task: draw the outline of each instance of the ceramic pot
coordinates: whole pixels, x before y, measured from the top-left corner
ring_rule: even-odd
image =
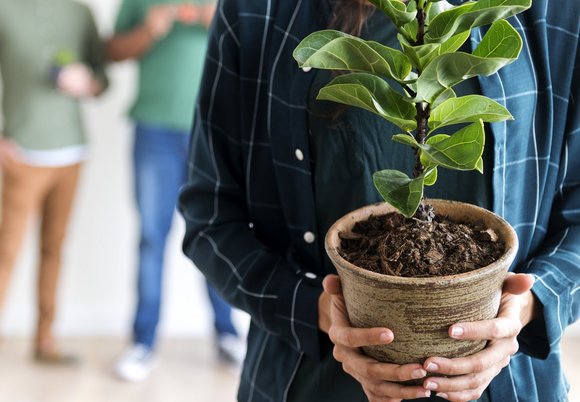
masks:
[[[339,274],[349,317],[352,325],[359,328],[380,327],[390,328],[396,337],[390,345],[363,347],[364,352],[377,360],[399,364],[421,363],[429,356],[458,357],[474,354],[485,347],[486,341],[460,341],[448,337],[448,328],[453,324],[459,322],[484,320],[494,318],[498,313],[502,284],[507,272],[516,255],[518,242],[514,229],[498,215],[474,205],[444,200],[426,200],[434,207],[436,214],[446,215],[457,222],[483,221],[486,226],[494,230],[505,243],[505,253],[494,263],[473,271],[457,275],[422,278],[397,277],[375,273],[358,267],[345,260],[339,253],[340,245],[339,232],[349,232],[357,221],[366,220],[372,215],[379,215],[397,211],[387,203],[374,204],[354,211],[339,219],[328,231],[325,242],[326,250]]]

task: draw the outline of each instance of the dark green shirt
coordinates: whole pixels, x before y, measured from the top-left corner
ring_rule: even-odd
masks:
[[[46,151],[81,145],[86,142],[83,130],[78,100],[64,95],[56,89],[51,79],[51,71],[57,54],[62,51],[70,52],[75,57],[76,61],[83,62],[91,67],[102,82],[106,83],[102,47],[92,15],[88,7],[71,0],[1,0],[0,5],[0,65],[3,90],[3,109],[4,127],[0,131],[4,135],[13,139],[24,149]]]
[[[201,25],[194,25],[190,26],[176,22],[167,36],[156,43],[139,61],[139,72],[138,93],[129,115],[136,121],[158,125],[188,132],[192,124],[194,105],[197,94],[207,47],[207,29]],[[142,24],[149,8],[154,5],[166,3],[176,3],[176,0],[123,0],[118,15],[115,29],[116,33],[127,32]],[[211,0],[191,0],[198,4],[213,3]]]

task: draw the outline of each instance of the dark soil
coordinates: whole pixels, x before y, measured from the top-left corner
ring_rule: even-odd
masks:
[[[368,220],[359,222],[354,227],[352,232],[339,234],[341,241],[341,254],[348,261],[364,269],[383,274],[406,277],[420,277],[452,275],[471,271],[488,265],[499,258],[505,248],[504,244],[493,230],[485,228],[482,222],[466,223],[457,223],[444,216],[437,216],[431,223],[414,219],[408,219],[397,213],[390,213],[385,215],[371,216]]]

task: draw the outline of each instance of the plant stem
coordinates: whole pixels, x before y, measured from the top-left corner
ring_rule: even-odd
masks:
[[[416,108],[417,112],[416,116],[417,126],[417,130],[415,136],[415,140],[420,144],[424,144],[429,129],[428,124],[428,120],[430,113],[430,104],[421,102],[416,104]],[[415,148],[415,166],[413,172],[415,178],[421,175],[424,170],[420,160],[420,150]]]
[[[416,107],[417,115],[416,113],[417,130],[415,136],[416,141],[420,144],[424,144],[429,129],[428,125],[428,121],[430,113],[430,104],[425,102],[417,102]],[[424,45],[426,15],[424,7],[425,1],[419,1],[417,11],[418,31],[415,45],[418,46]],[[431,222],[434,217],[433,207],[430,205],[425,205],[422,200],[415,214],[415,218],[425,221]],[[420,149],[415,149],[415,165],[413,170],[413,174],[415,178],[424,173],[424,169],[420,159]]]

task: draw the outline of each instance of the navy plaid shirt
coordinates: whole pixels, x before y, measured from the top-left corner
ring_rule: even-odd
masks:
[[[315,358],[320,355],[316,308],[324,272],[320,246],[325,234],[317,232],[308,148],[307,96],[313,74],[298,69],[291,55],[299,41],[313,31],[326,28],[328,12],[324,0],[224,0],[220,2],[211,34],[204,76],[193,129],[190,170],[192,175],[180,197],[180,208],[188,226],[183,249],[226,299],[252,316],[247,355],[238,396],[240,401],[285,401],[288,389],[303,353]],[[578,43],[580,27],[580,2],[567,0],[535,0],[531,9],[510,20],[523,37],[524,47],[519,59],[492,76],[479,79],[483,94],[505,105],[517,119],[490,125],[495,139],[493,180],[494,210],[515,226],[521,246],[512,270],[534,274],[536,281],[533,291],[543,306],[543,316],[526,327],[519,337],[520,350],[489,386],[493,401],[528,401],[549,402],[566,400],[567,384],[561,368],[559,342],[566,327],[578,318],[580,301],[580,55]],[[475,46],[486,29],[475,29],[471,39]]]

